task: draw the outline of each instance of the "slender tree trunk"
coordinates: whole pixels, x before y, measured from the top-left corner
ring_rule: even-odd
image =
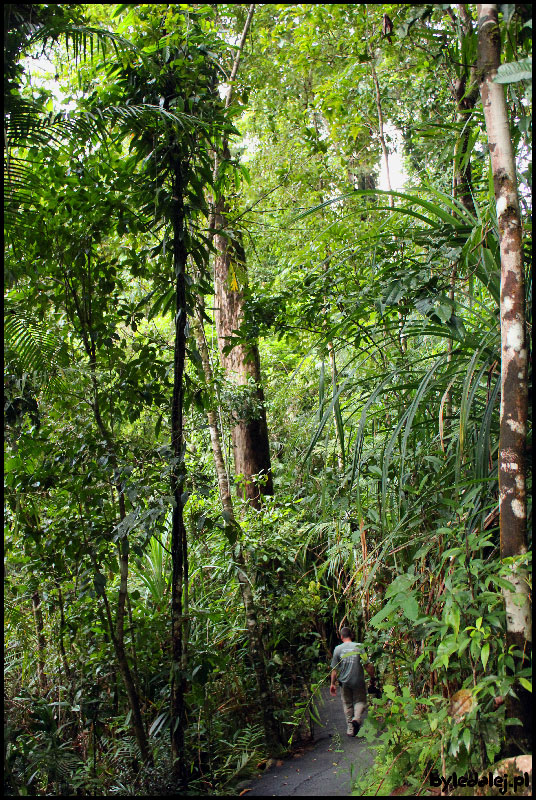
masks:
[[[178,162],[175,168],[173,187],[174,206],[173,213],[173,253],[176,301],[175,311],[174,376],[171,418],[171,440],[174,463],[172,470],[171,487],[174,504],[172,515],[171,551],[172,557],[171,609],[172,647],[171,714],[171,745],[174,775],[183,788],[187,787],[187,772],[184,737],[186,722],[185,691],[186,692],[184,627],[183,600],[184,587],[188,579],[187,535],[184,519],[185,451],[183,423],[185,357],[186,353],[186,271],[187,259],[185,214],[183,197],[186,185],[186,165]]]
[[[235,551],[237,566],[236,573],[240,588],[244,607],[248,636],[250,655],[255,671],[259,705],[262,710],[265,735],[268,746],[276,751],[279,746],[279,735],[277,723],[274,717],[274,703],[266,670],[266,659],[263,643],[260,634],[252,587],[247,574],[247,567],[242,547],[239,542]],[[217,415],[215,409],[208,409],[207,415],[221,502],[229,523],[235,522],[234,509],[222,449]],[[213,384],[213,379],[208,350],[203,331],[202,310],[193,324],[199,352],[201,356],[206,382],[210,388]]]
[[[344,443],[341,438],[343,432],[339,430],[339,428],[337,417],[337,407],[339,402],[338,399],[334,405],[335,426],[337,446],[337,459],[338,471],[340,475],[344,475]],[[338,377],[334,347],[332,341],[328,340],[327,344],[330,362],[330,367],[332,382],[333,395],[335,396],[339,388],[337,380]]]
[[[124,683],[132,714],[132,725],[143,761],[152,761],[152,755],[145,729],[138,690],[127,657],[124,639],[124,622],[126,601],[128,589],[129,545],[127,536],[123,536],[118,547],[119,574],[120,578],[115,625],[113,623],[109,606],[107,606],[111,636],[120,672]],[[110,456],[110,461],[117,469],[118,463],[111,435],[104,426],[99,410],[98,395],[96,391],[94,408],[98,426],[107,443]],[[119,481],[115,487],[118,497],[119,512],[120,520],[124,520],[126,516],[124,493]]]
[[[132,713],[132,725],[143,761],[151,761],[152,755],[147,738],[141,710],[139,696],[127,658],[124,641],[124,625],[125,607],[128,585],[129,549],[128,539],[126,535],[120,539],[118,551],[120,582],[116,612],[116,620],[114,625],[104,586],[102,591],[105,602],[110,633],[120,673],[124,683]],[[113,436],[106,426],[102,417],[100,407],[100,395],[97,374],[97,352],[92,330],[91,307],[91,295],[92,287],[88,265],[88,277],[86,290],[88,295],[87,303],[82,303],[74,286],[66,276],[66,292],[71,295],[80,326],[84,347],[88,356],[93,393],[92,406],[97,427],[106,443],[110,463],[117,473],[119,467]],[[117,480],[114,486],[117,494],[120,520],[124,520],[126,515],[124,495],[120,480]]]
[[[64,636],[63,634],[65,626],[64,603],[63,596],[59,582],[57,583],[58,597],[58,602],[60,613],[59,638],[59,649],[65,676],[69,689],[69,693],[71,693],[71,673],[65,650],[64,641]]]
[[[45,671],[45,663],[46,641],[44,633],[44,624],[39,591],[36,589],[32,595],[32,605],[35,625],[37,645],[37,661],[38,677],[40,689],[43,694],[47,691],[47,685]]]
[[[133,667],[133,671],[138,694],[140,694],[140,682],[138,666],[135,629],[133,619],[132,608],[129,594],[127,590],[126,602],[131,642],[131,655]]]
[[[234,512],[228,477],[221,442],[218,420],[218,414],[214,408],[210,407],[207,411],[207,417],[209,428],[221,503],[224,511],[229,515],[230,519],[234,519]],[[204,304],[202,298],[198,298],[200,309],[198,316],[193,321],[192,325],[196,339],[197,345],[201,358],[207,387],[211,390],[214,384],[208,349],[203,330],[202,311]]]
[[[323,315],[323,324],[326,331],[326,338],[329,357],[333,397],[336,396],[338,389],[338,377],[335,351],[332,339],[329,334],[329,305],[325,296],[324,299],[325,304],[322,311]],[[343,432],[339,425],[340,406],[338,398],[333,405],[333,414],[337,447],[337,463],[339,475],[343,475],[345,466],[344,455],[344,447]],[[327,250],[324,265],[324,273],[328,272],[330,255],[329,250]],[[319,198],[320,205],[324,202],[322,191],[323,188],[321,180],[319,188],[320,193]],[[322,210],[321,215],[324,221],[324,211]]]
[[[479,97],[479,84],[476,66],[464,64],[461,76],[456,82],[454,92],[457,111],[457,123],[463,126],[455,146],[455,163],[453,182],[453,196],[460,200],[469,213],[473,216],[477,216],[473,198],[472,175],[470,158],[466,157],[471,136],[470,115]],[[473,21],[465,4],[458,4],[458,9],[460,26],[463,36],[468,37],[473,36]],[[454,26],[458,31],[458,21],[451,9],[450,11]],[[460,52],[463,51],[463,43],[460,39]]]
[[[504,88],[493,81],[500,63],[500,35],[497,4],[478,4],[478,62],[481,92],[488,138],[494,183],[501,253],[501,285],[500,308],[501,332],[501,392],[499,458],[500,551],[501,559],[523,555],[527,552],[525,479],[526,475],[525,455],[527,418],[527,349],[525,325],[525,295],[522,256],[522,230],[513,151]],[[507,646],[515,645],[524,655],[524,661],[530,658],[532,637],[530,608],[526,572],[514,566],[510,579],[515,591],[504,590],[506,610]],[[521,686],[516,684],[515,688],[518,699],[510,698],[510,716],[519,717],[524,728],[510,730],[520,749],[525,749],[527,736],[529,743],[532,727],[531,698]]]
[[[473,198],[472,175],[470,158],[467,153],[471,135],[471,127],[469,123],[469,116],[478,99],[479,89],[476,66],[465,65],[464,70],[454,87],[454,96],[457,112],[457,124],[462,125],[462,129],[455,145],[454,154],[453,197],[461,202],[465,208],[473,217],[477,217]],[[458,4],[460,25],[464,36],[471,36],[473,31],[473,25],[471,17],[464,4]],[[458,274],[458,262],[454,261],[451,267],[449,298],[454,304],[455,298],[456,281]],[[452,423],[452,397],[449,389],[446,396],[445,407],[447,420],[450,427]],[[452,359],[453,343],[450,337],[447,344],[447,363],[451,363]],[[451,8],[449,12],[455,29],[459,31],[458,20]],[[464,51],[460,40],[460,52]]]
[[[471,71],[472,86],[468,94],[465,94],[466,78],[457,82],[455,91],[458,111],[457,118],[457,123],[466,123],[456,143],[454,154],[453,198],[460,200],[463,205],[476,219],[477,215],[473,199],[472,182],[472,175],[470,157],[466,158],[471,132],[467,119],[467,112],[473,108],[478,98],[478,83],[474,77],[475,69]],[[453,261],[451,268],[449,298],[454,304],[455,298],[456,281],[458,274],[458,261]],[[446,399],[446,416],[450,426],[452,417],[452,398],[449,390]],[[452,361],[453,342],[451,338],[448,339],[447,364]]]

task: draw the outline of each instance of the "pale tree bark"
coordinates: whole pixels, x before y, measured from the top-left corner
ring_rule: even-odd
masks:
[[[224,348],[229,344],[229,339],[240,326],[243,317],[244,293],[240,286],[247,284],[245,254],[239,234],[225,232],[228,225],[229,207],[224,196],[220,195],[215,201],[213,218],[214,238],[216,253],[214,268],[215,296],[215,320],[222,365],[227,376],[238,386],[252,385],[249,407],[236,415],[232,433],[234,465],[236,475],[243,476],[243,495],[254,508],[261,508],[262,495],[272,495],[273,491],[268,433],[261,378],[258,346],[255,341],[238,345],[229,352],[224,352]],[[252,4],[239,42],[229,80],[225,103],[227,109],[232,99],[233,83],[237,74],[241,56],[256,6]],[[224,141],[221,152],[215,155],[215,173],[222,161],[230,158],[228,143]],[[252,477],[260,474],[264,481],[258,482]]]
[[[525,460],[527,416],[527,349],[525,323],[525,295],[522,256],[522,229],[516,178],[515,163],[504,89],[502,85],[493,81],[500,63],[500,35],[497,4],[478,4],[478,66],[494,183],[500,242],[501,268],[500,320],[501,330],[501,392],[499,458],[500,559],[519,556],[527,553],[526,515],[527,511],[525,486],[526,470]],[[527,576],[524,570],[513,568],[510,579],[515,591],[504,591],[506,610],[507,646],[514,645],[522,652],[525,665],[530,657],[532,635]],[[530,735],[532,722],[530,697],[521,686],[516,684],[515,689],[519,699],[510,698],[510,716],[517,716],[523,723],[523,729],[512,730],[521,750],[525,737]]]
[[[275,753],[279,748],[279,734],[277,722],[274,716],[274,703],[266,670],[266,658],[258,621],[255,602],[251,583],[247,574],[247,566],[241,543],[239,541],[235,547],[236,573],[242,596],[247,626],[250,655],[255,672],[259,705],[262,711],[266,742]],[[206,410],[221,502],[228,524],[234,524],[236,520],[218,425],[218,415],[212,407]],[[200,298],[198,316],[193,321],[193,327],[207,385],[211,389],[214,385],[213,374],[203,328],[203,304]]]

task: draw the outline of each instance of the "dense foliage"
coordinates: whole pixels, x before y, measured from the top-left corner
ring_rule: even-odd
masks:
[[[235,4],[7,4],[5,10],[5,430],[6,794],[175,794],[180,780],[194,794],[228,794],[249,767],[304,735],[342,622],[352,625],[376,668],[383,696],[372,701],[362,735],[377,752],[376,767],[358,778],[357,793],[424,792],[431,770],[480,772],[504,755],[527,751],[530,734],[514,703],[530,696],[530,648],[506,647],[505,593],[529,562],[531,549],[503,558],[499,528],[500,236],[486,129],[474,82],[477,54],[476,7],[441,4],[258,4],[244,43],[239,44],[249,8]],[[213,318],[214,198],[227,198],[226,238],[243,242],[243,258],[235,261],[228,287],[243,299],[242,325],[228,334],[227,347],[258,343],[269,434],[274,492],[257,508],[244,498],[245,475],[233,475],[231,431],[239,418],[256,418],[260,401],[253,378],[241,386],[221,367]],[[504,4],[499,7],[503,65],[498,78],[506,90],[522,211],[527,331],[531,331],[531,19],[530,5]],[[244,574],[251,587],[278,742],[267,740],[248,628],[252,611],[244,594]],[[215,412],[235,514],[222,507],[209,413]],[[379,189],[379,167],[392,165],[396,138],[405,173],[404,188]],[[172,634],[171,591],[180,592],[180,660]],[[174,528],[179,507],[186,531],[178,584]],[[192,322],[200,315],[210,361],[209,375]],[[179,773],[169,743],[179,725],[184,739]],[[177,374],[182,388],[181,444],[177,447]],[[178,327],[185,335],[185,373],[178,372]],[[170,704],[170,686],[184,688],[178,717]],[[238,51],[241,59],[230,96],[228,82]],[[38,69],[46,55],[51,74],[43,80]]]

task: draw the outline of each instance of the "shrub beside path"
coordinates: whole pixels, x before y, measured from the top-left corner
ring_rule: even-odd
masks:
[[[364,740],[357,738],[351,738],[346,735],[346,721],[343,714],[339,688],[335,698],[331,697],[327,686],[322,690],[321,699],[318,703],[318,711],[322,726],[315,724],[315,740],[303,751],[295,753],[289,757],[278,761],[262,773],[241,784],[239,791],[245,797],[256,796],[350,796],[353,779],[364,769],[372,765],[373,755]]]

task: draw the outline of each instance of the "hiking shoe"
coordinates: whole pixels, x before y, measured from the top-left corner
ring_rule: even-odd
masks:
[[[357,720],[352,720],[353,732],[353,736],[356,737],[360,729],[361,725]]]

